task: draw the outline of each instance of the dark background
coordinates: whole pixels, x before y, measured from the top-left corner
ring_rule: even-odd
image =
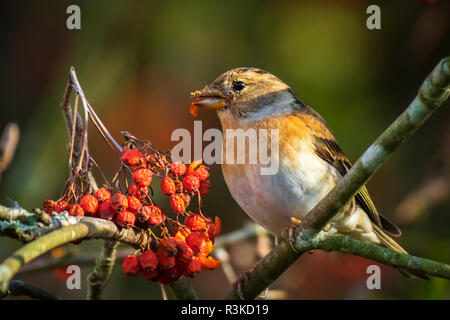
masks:
[[[151,140],[159,149],[168,149],[175,144],[169,140],[175,128],[193,128],[193,119],[189,113],[189,92],[202,87],[230,68],[242,66],[254,66],[270,71],[290,85],[299,98],[324,116],[350,159],[355,161],[370,144],[410,103],[422,82],[439,60],[449,54],[450,44],[449,20],[450,1],[391,1],[379,2],[349,1],[181,1],[17,1],[2,5],[2,38],[0,85],[1,99],[0,128],[15,120],[21,128],[21,139],[13,165],[3,176],[0,187],[0,203],[7,204],[11,198],[26,208],[40,207],[44,198],[57,198],[67,176],[67,136],[59,107],[71,64],[75,67],[86,96],[116,139],[122,142],[119,131],[127,129],[139,137]],[[406,143],[400,148],[370,182],[368,186],[378,210],[399,224],[405,233],[399,242],[413,254],[449,263],[449,242],[450,112],[447,103]],[[450,299],[449,281],[436,279],[426,282],[405,279],[390,267],[383,267],[382,289],[371,291],[366,288],[366,267],[373,262],[356,257],[318,252],[301,257],[271,288],[282,291],[283,297],[290,299],[318,298],[361,299]],[[229,194],[218,166],[212,168],[213,189],[205,199],[206,213],[222,217],[224,233],[241,228],[248,219]],[[124,299],[160,299],[159,285],[138,278],[127,278],[117,266],[104,294],[105,298]],[[231,288],[220,268],[214,271],[204,271],[192,282],[202,298],[221,299]],[[23,275],[19,278],[53,291],[67,299],[83,299],[86,287],[84,280],[82,290],[67,290],[64,281],[56,279],[54,270]],[[106,173],[112,175],[119,163],[95,131],[90,131],[90,151]],[[255,240],[228,247],[236,272],[248,269],[256,260]],[[369,4],[378,4],[381,8],[382,30],[366,29],[366,9]],[[68,30],[66,9],[72,3],[81,7],[81,30]],[[3,237],[0,241],[0,259],[5,258],[21,244]],[[221,127],[214,113],[200,113],[204,128]],[[99,250],[101,242],[91,241],[66,249],[82,252]],[[401,205],[407,198],[430,183],[431,197],[413,197],[412,205]],[[92,267],[82,267],[83,280]]]

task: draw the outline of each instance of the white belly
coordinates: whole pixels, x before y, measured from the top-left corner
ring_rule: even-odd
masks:
[[[251,165],[223,164],[222,167],[225,180],[233,197],[245,212],[254,220],[276,235],[280,234],[282,230],[290,225],[290,217],[301,219],[334,187],[340,176],[336,169],[321,159],[308,148],[299,146],[302,151],[296,153],[293,166],[290,159],[280,149],[279,162],[279,171],[273,175],[260,175],[260,165]]]

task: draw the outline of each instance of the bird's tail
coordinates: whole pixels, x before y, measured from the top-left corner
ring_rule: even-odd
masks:
[[[373,230],[376,235],[381,242],[381,245],[385,247],[389,248],[401,253],[407,254],[407,252],[394,240],[388,235],[378,226],[374,224],[373,225]],[[424,273],[419,271],[407,269],[399,268],[400,273],[407,277],[412,278],[417,278],[427,280],[429,280],[429,277]]]

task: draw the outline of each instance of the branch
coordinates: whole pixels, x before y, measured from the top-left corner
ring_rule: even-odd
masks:
[[[23,282],[19,280],[11,280],[9,284],[7,292],[4,294],[0,294],[0,299],[4,298],[8,296],[27,296],[34,299],[45,300],[58,300],[58,297],[52,293],[48,292],[41,288]]]
[[[116,251],[118,244],[120,243],[116,241],[104,240],[102,244],[102,250],[101,255],[97,258],[94,269],[88,276],[88,289],[87,300],[99,300],[101,295],[102,290],[108,281],[110,277],[115,263]]]
[[[95,264],[98,257],[98,253],[94,252],[84,253],[77,253],[69,253],[59,258],[48,257],[36,260],[26,265],[19,270],[18,274],[26,274],[33,273],[50,270],[62,266],[73,265],[73,264],[81,266],[86,265],[86,266]],[[116,261],[123,260],[127,256],[131,254],[135,251],[131,248],[123,248],[117,251],[115,257]]]
[[[20,133],[18,125],[13,122],[7,123],[7,125],[0,139],[0,179],[3,172],[7,170],[11,164],[19,141]]]
[[[168,286],[174,297],[178,300],[197,300],[198,298],[197,294],[186,277],[183,277],[183,278],[168,285]]]
[[[40,228],[36,226],[32,227],[19,223],[19,232],[24,233],[30,242],[15,252],[0,264],[0,290],[4,292],[7,287],[7,283],[22,266],[48,251],[61,245],[77,239],[101,239],[112,240],[122,242],[137,248],[144,248],[149,246],[152,240],[148,233],[134,229],[121,229],[113,222],[102,219],[87,217],[76,218],[68,216],[67,213],[61,213],[51,218],[55,223],[51,226],[46,226],[43,236]],[[0,226],[10,223],[14,225],[18,221],[0,221]],[[31,234],[26,232],[28,228],[31,229]],[[54,229],[48,233],[49,229]],[[6,208],[1,206],[0,208]],[[29,238],[36,237],[33,239]]]
[[[339,210],[345,206],[355,195],[364,184],[369,180],[388,158],[393,151],[419,128],[425,121],[448,97],[450,93],[449,87],[450,83],[450,56],[441,60],[424,82],[415,98],[408,107],[381,135],[366,151],[345,176],[344,178],[340,179],[334,189],[311,210],[294,231],[297,241],[313,241],[317,234]],[[241,283],[241,290],[244,298],[253,299],[283,273],[303,252],[296,252],[284,240],[269,254],[256,265],[253,271],[249,273],[247,279]],[[234,289],[227,298],[236,299],[240,297]],[[368,257],[377,261],[378,256]],[[423,268],[419,268],[420,271],[428,272]]]

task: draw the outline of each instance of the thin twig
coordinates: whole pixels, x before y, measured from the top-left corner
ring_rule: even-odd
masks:
[[[30,284],[25,283],[20,280],[11,280],[9,284],[7,292],[3,294],[0,292],[0,299],[4,298],[8,296],[27,296],[34,299],[45,300],[58,300],[59,298],[55,295],[43,289]]]
[[[13,122],[9,122],[6,126],[0,139],[0,181],[1,179],[2,173],[8,169],[12,162],[14,157],[15,151],[19,142],[20,134],[19,128],[17,124]]]

